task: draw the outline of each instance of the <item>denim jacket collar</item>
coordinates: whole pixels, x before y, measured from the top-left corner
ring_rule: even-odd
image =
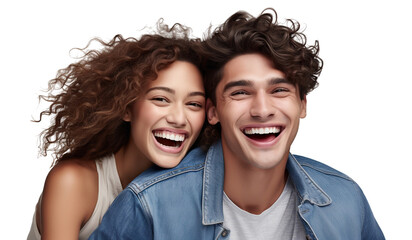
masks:
[[[223,212],[223,192],[224,170],[224,163],[222,146],[220,141],[219,141],[210,147],[206,156],[203,181],[202,218],[202,223],[205,225],[209,225],[223,223],[224,219]],[[331,204],[332,200],[316,183],[302,167],[292,154],[289,154],[287,165],[287,169],[290,177],[296,188],[303,204],[306,200],[315,205],[322,206]]]
[[[289,154],[289,156],[286,168],[296,189],[298,193],[301,198],[301,204],[306,200],[315,205],[321,206],[325,206],[331,204],[332,202],[331,198],[325,192],[310,176],[303,168],[292,154]]]

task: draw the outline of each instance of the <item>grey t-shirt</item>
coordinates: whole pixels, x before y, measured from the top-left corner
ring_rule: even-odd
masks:
[[[272,239],[270,240],[277,239],[288,240],[286,239],[298,240],[305,239],[306,234],[302,223],[297,212],[297,195],[292,182],[288,179],[284,189],[277,201],[270,207],[260,214],[256,215],[243,210],[236,205],[224,194],[223,205],[224,221],[223,225],[225,228],[230,230],[230,240],[257,239],[257,240]]]

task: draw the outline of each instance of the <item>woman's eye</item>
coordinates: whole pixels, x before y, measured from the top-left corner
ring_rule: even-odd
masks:
[[[150,101],[154,103],[155,105],[160,106],[168,106],[170,102],[169,99],[168,99],[164,97],[152,97],[154,98],[150,98]]]
[[[154,101],[167,103],[169,101],[165,98],[161,97],[153,97],[155,98],[150,99]]]
[[[203,105],[197,102],[191,102],[186,105],[197,108],[203,108]]]

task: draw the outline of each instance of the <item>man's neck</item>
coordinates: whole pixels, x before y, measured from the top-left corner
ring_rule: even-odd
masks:
[[[240,208],[253,214],[260,214],[274,204],[281,194],[285,186],[287,178],[286,165],[287,159],[286,159],[273,168],[269,169],[260,169],[246,164],[236,159],[225,159],[224,191],[234,204],[235,203]]]

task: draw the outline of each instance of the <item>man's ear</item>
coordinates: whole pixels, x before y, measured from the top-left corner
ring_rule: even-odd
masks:
[[[210,99],[208,97],[206,104],[206,110],[208,122],[212,125],[214,125],[218,123],[219,121],[218,115],[216,111],[216,108]]]
[[[305,118],[307,113],[306,111],[307,105],[307,101],[306,94],[303,99],[301,101],[301,111],[300,118]]]

